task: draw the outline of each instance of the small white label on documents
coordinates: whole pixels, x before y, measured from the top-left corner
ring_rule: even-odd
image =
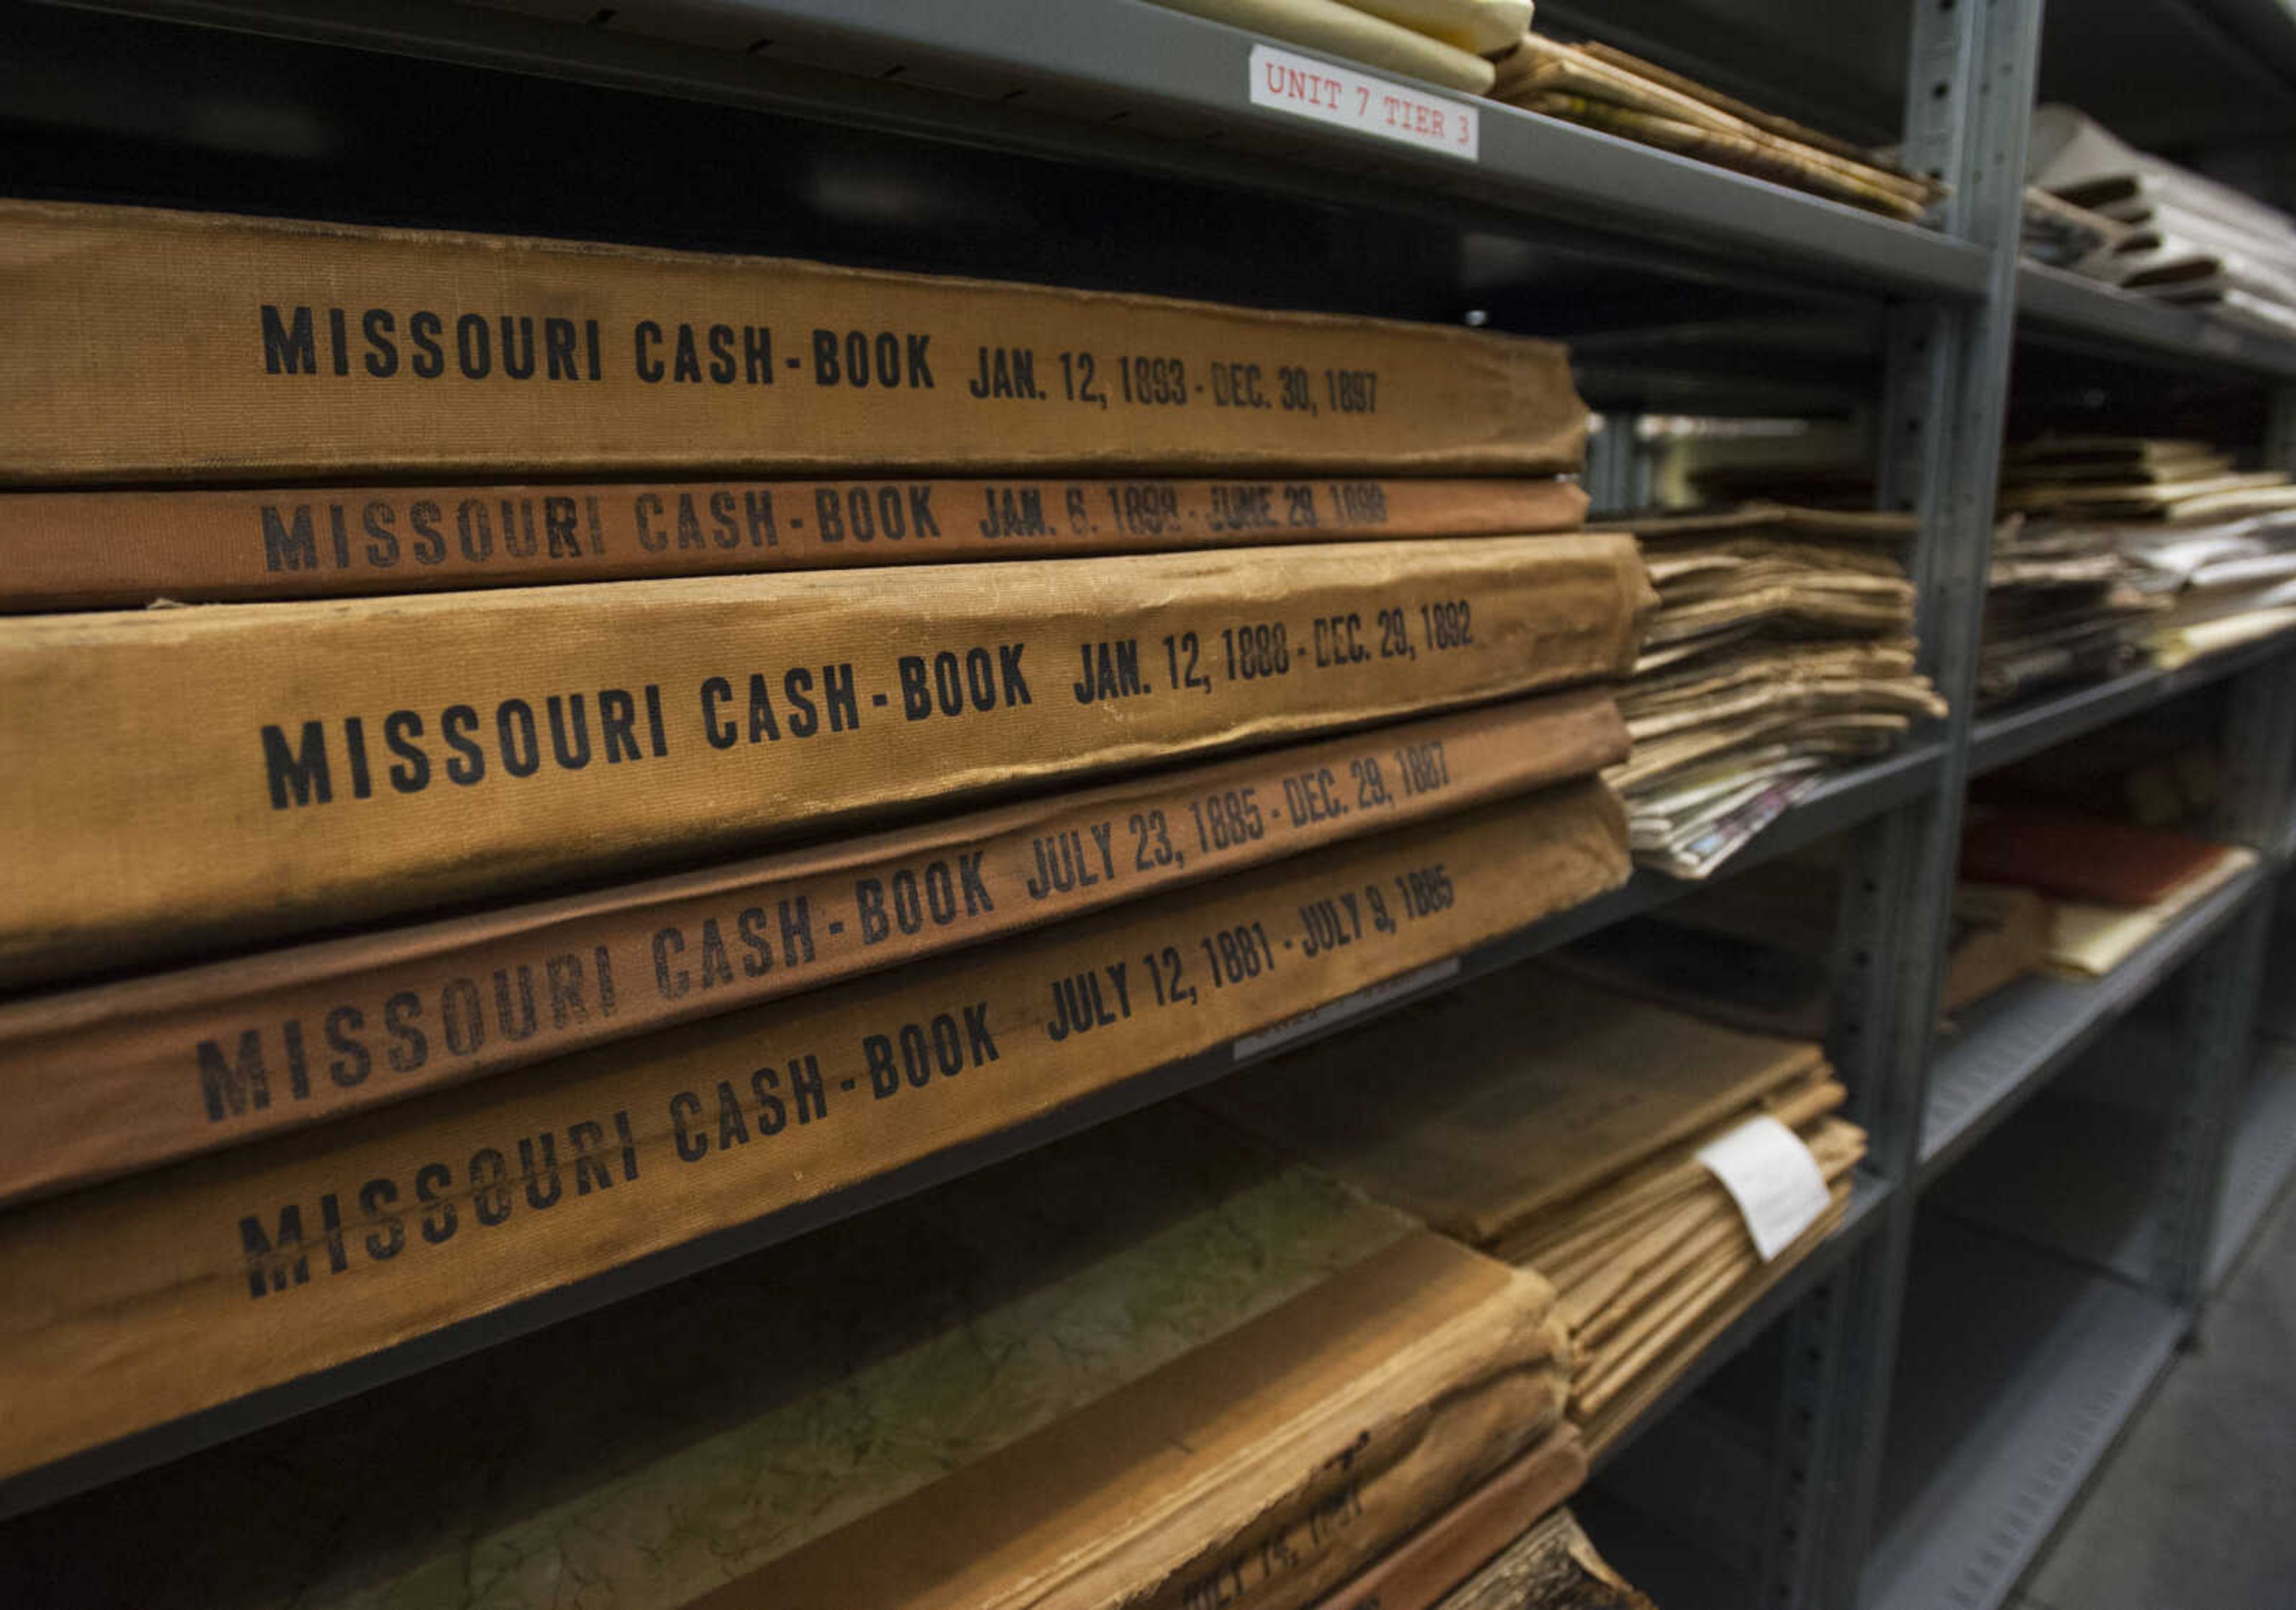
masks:
[[[1697,1160],[1718,1178],[1739,1206],[1762,1260],[1767,1262],[1807,1230],[1826,1211],[1831,1197],[1822,1171],[1803,1141],[1781,1121],[1767,1115],[1751,1120],[1717,1139],[1696,1153]]]
[[[1290,1018],[1258,1033],[1239,1036],[1232,1042],[1233,1060],[1242,1062],[1263,1052],[1315,1034],[1377,1009],[1388,1002],[1453,977],[1460,971],[1460,960],[1453,958],[1367,987]]]
[[[1466,102],[1267,45],[1256,45],[1250,49],[1249,96],[1250,103],[1471,161],[1479,160],[1480,124],[1478,109]]]

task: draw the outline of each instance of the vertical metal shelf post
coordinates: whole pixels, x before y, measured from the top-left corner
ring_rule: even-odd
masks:
[[[1955,879],[2000,445],[2005,415],[2025,150],[2039,47],[2039,0],[1914,0],[1906,104],[1905,161],[1951,183],[1943,230],[1988,252],[1987,294],[1974,306],[1908,303],[1892,312],[1878,473],[1882,507],[1916,510],[1921,519],[1914,560],[1925,665],[1951,707],[1939,790],[1873,823],[1855,841],[1843,881],[1830,1049],[1853,1092],[1854,1114],[1870,1132],[1870,1162],[1894,1187],[1881,1228],[1857,1256],[1795,1312],[1791,1326],[1764,1605],[1833,1610],[1856,1603],[1871,1534],[1915,1208],[1914,1181]]]
[[[2180,1085],[2171,1095],[2152,1281],[2160,1295],[2196,1320],[2203,1301],[2230,1144],[2250,1056],[2275,902],[2267,887],[2186,968],[2182,1009],[2186,1055],[2176,1060]],[[2216,837],[2252,846],[2269,858],[2285,846],[2296,780],[2296,655],[2281,654],[2249,668],[2232,682],[2221,740],[2231,785],[2216,824]],[[2266,462],[2287,465],[2296,417],[2288,387],[2276,389]]]
[[[1637,508],[1643,502],[1643,457],[1637,434],[1641,415],[1616,412],[1597,415],[1598,429],[1590,433],[1581,483],[1588,496],[1590,518],[1618,514]]]

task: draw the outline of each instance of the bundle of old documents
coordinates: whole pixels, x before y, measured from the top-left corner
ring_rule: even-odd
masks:
[[[2012,517],[1997,528],[1992,545],[1978,677],[1980,707],[2005,703],[2061,684],[2101,679],[2131,670],[2146,660],[2152,623],[2162,605],[2137,585],[2142,573],[2123,553],[2112,527],[2086,521],[2025,520]]]
[[[2045,105],[2036,110],[2030,138],[2027,175],[2030,184],[2071,205],[2121,226],[2105,251],[2087,254],[2062,266],[2155,299],[2195,306],[2275,334],[2296,333],[2296,220],[2238,192],[2127,144],[2085,114],[2067,105]]]
[[[1565,1498],[1584,1467],[1564,1418],[1569,1348],[1546,1281],[1437,1235],[1316,1169],[1287,1165],[1198,1111],[1159,1107],[604,1312],[512,1342],[0,1529],[9,1581],[46,1585],[39,1603],[202,1607],[611,1604],[618,1610],[1019,1610],[1313,1606],[1389,1549],[1540,1448],[1538,1512]],[[135,1549],[80,1546],[104,1536],[137,1538]],[[452,1436],[408,1436],[407,1426],[454,1427]]]
[[[2043,437],[2004,449],[1999,511],[2035,517],[2190,526],[2296,507],[2296,488],[2284,470],[2237,470],[2233,455],[2205,442],[2095,435]]]
[[[2296,627],[2296,507],[2185,526],[2126,524],[2112,528],[2116,543],[2138,572],[2136,588],[2165,605],[2149,622],[2149,645],[2156,662],[2173,666],[2206,654]]]
[[[1573,1344],[1570,1415],[1595,1451],[1615,1437],[1844,1214],[1865,1135],[1835,1114],[1845,1096],[1817,1044],[1744,1033],[1603,990],[1534,963],[1406,1009],[1346,1038],[1221,1083],[1200,1098],[1216,1110],[1429,1222],[1512,1263],[1538,1268],[1553,1284]],[[1779,1220],[1740,1210],[1742,1153],[1800,1209]]]
[[[1906,174],[1861,148],[1729,97],[1614,47],[1594,42],[1572,45],[1532,33],[1498,60],[1495,99],[1893,217],[1915,220],[1945,192],[1936,181]]]
[[[1915,594],[1900,552],[1913,527],[1906,517],[1752,503],[1726,511],[1628,518],[1660,601],[1634,676],[1617,694],[1636,748],[1631,759],[1605,775],[1626,798],[1636,859],[1677,877],[1703,878],[1838,767],[1888,751],[1920,721],[1943,715],[1944,705],[1915,666]]]
[[[2024,193],[2021,223],[2021,249],[2023,255],[2046,266],[2109,283],[2117,283],[2134,269],[2119,256],[2119,249],[2136,232],[2135,226],[2075,205],[2036,185],[2028,185]]]
[[[2169,665],[2296,625],[2296,488],[2284,471],[2238,471],[2230,454],[2202,442],[2085,435],[2044,438],[2012,446],[2005,453],[2000,504],[2024,519],[2005,526],[1995,543],[1980,686],[1988,702],[2006,699],[2060,682],[2114,674],[2150,659]]]

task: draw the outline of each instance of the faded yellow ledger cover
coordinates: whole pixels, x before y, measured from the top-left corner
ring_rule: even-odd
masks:
[[[500,591],[487,593],[0,619],[0,985],[536,887],[718,859],[851,818],[1530,691],[1626,670],[1652,596],[1628,537],[1555,536],[1340,545]]]
[[[83,204],[12,200],[0,213],[0,479],[42,483],[572,472],[595,477],[726,472],[1234,470],[1552,474],[1578,468],[1587,420],[1559,345],[1470,330],[834,267],[795,261]]]
[[[1622,882],[1628,870],[1621,806],[1590,780],[1321,852],[980,948],[20,1207],[0,1215],[0,1474],[12,1473],[386,1347],[801,1202],[1055,1109],[1136,1075],[1206,1051],[1230,1057],[1232,1036],[1292,1034],[1292,1018],[1407,974]]]

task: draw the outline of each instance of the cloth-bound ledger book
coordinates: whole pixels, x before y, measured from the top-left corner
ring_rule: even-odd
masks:
[[[2157,903],[2220,863],[2227,846],[2181,834],[2059,812],[2003,809],[1978,814],[1964,829],[1961,865],[1963,878],[2025,887],[2067,900],[2132,907]]]
[[[502,1346],[0,1528],[0,1600],[249,1610],[253,1606],[1142,1606],[1307,1605],[1502,1469],[1559,1424],[1565,1358],[1545,1282],[1430,1234],[1317,1171],[1283,1164],[1183,1107],[1143,1114],[644,1297]]]

